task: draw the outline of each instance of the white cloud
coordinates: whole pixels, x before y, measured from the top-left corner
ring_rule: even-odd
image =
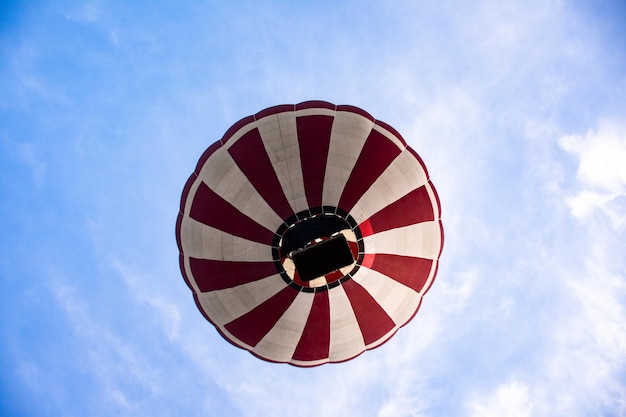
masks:
[[[552,354],[546,358],[546,380],[552,382],[548,396],[554,399],[556,415],[564,412],[570,414],[577,409],[581,416],[585,410],[608,408],[615,412],[619,408],[615,401],[626,394],[626,386],[621,376],[626,366],[626,314],[624,306],[624,298],[626,294],[626,277],[619,271],[624,269],[620,259],[624,247],[616,242],[601,225],[593,225],[588,232],[590,254],[582,254],[584,267],[583,271],[574,271],[564,274],[563,282],[567,292],[571,297],[571,301],[554,334]],[[626,411],[622,405],[621,412]]]
[[[529,387],[525,384],[519,381],[512,380],[502,384],[496,388],[495,392],[480,401],[474,401],[469,404],[472,417],[526,417],[534,416],[534,407]]]
[[[626,367],[626,311],[626,280],[623,257],[626,247],[621,237],[606,220],[595,216],[590,216],[581,224],[573,223],[581,242],[570,244],[559,242],[551,249],[552,256],[540,276],[550,283],[546,300],[537,299],[542,295],[534,295],[538,308],[524,312],[525,320],[531,321],[536,328],[528,337],[534,338],[524,345],[525,352],[517,356],[521,362],[519,367],[505,369],[491,389],[478,383],[465,404],[473,416],[549,416],[624,415],[626,411],[626,384],[623,378]],[[532,360],[534,351],[538,353]]]
[[[626,214],[623,209],[623,205],[619,203],[619,198],[626,195],[626,123],[605,120],[601,122],[597,130],[587,132],[585,136],[574,135],[562,137],[559,142],[561,147],[578,158],[577,178],[580,183],[580,190],[574,195],[569,197],[566,201],[573,215],[578,219],[585,220],[597,209],[608,215],[617,229],[623,228],[626,223]]]
[[[143,399],[137,395],[137,391],[142,391],[149,396],[158,394],[162,391],[156,369],[149,364],[142,351],[132,344],[124,340],[117,335],[106,325],[93,318],[87,301],[83,299],[74,287],[63,284],[55,284],[52,289],[55,297],[69,319],[76,337],[74,343],[81,361],[81,371],[94,376],[100,387],[100,392],[94,392],[92,397],[86,400],[93,403],[94,407],[101,401],[105,401],[113,409],[127,413],[131,413],[142,405]],[[134,386],[136,390],[129,390],[129,386]],[[65,401],[72,401],[71,397]]]

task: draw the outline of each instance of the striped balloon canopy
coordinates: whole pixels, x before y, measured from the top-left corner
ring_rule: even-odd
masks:
[[[348,360],[387,341],[416,314],[423,296],[434,282],[443,243],[443,231],[439,199],[423,162],[396,130],[357,107],[312,101],[298,104],[272,107],[236,122],[218,142],[213,143],[203,154],[183,190],[176,229],[181,271],[199,309],[227,341],[265,360],[305,367]]]

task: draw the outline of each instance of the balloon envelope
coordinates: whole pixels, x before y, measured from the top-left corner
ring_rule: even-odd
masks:
[[[176,228],[181,270],[199,309],[226,340],[265,360],[303,366],[345,361],[382,344],[415,315],[425,294],[434,280],[443,243],[440,203],[423,161],[394,129],[359,108],[315,101],[269,108],[235,123],[222,138],[205,151],[184,188]]]

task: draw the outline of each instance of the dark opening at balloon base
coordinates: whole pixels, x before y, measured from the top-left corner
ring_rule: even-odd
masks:
[[[328,239],[323,240],[294,253],[292,257],[299,276],[301,280],[307,282],[323,275],[325,275],[353,263],[354,259],[344,235],[339,234]]]
[[[363,252],[363,245],[361,233],[357,224],[349,214],[336,207],[326,206],[311,209],[297,214],[286,220],[276,233],[274,243],[274,261],[279,273],[289,285],[299,290],[307,292],[327,290],[350,278],[352,274],[358,270]]]

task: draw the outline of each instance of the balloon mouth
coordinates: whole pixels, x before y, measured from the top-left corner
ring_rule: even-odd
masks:
[[[299,290],[311,292],[328,290],[351,278],[358,269],[363,258],[363,241],[361,232],[356,222],[348,213],[336,207],[324,206],[303,211],[287,219],[275,234],[273,245],[273,258],[278,272],[289,285]]]

